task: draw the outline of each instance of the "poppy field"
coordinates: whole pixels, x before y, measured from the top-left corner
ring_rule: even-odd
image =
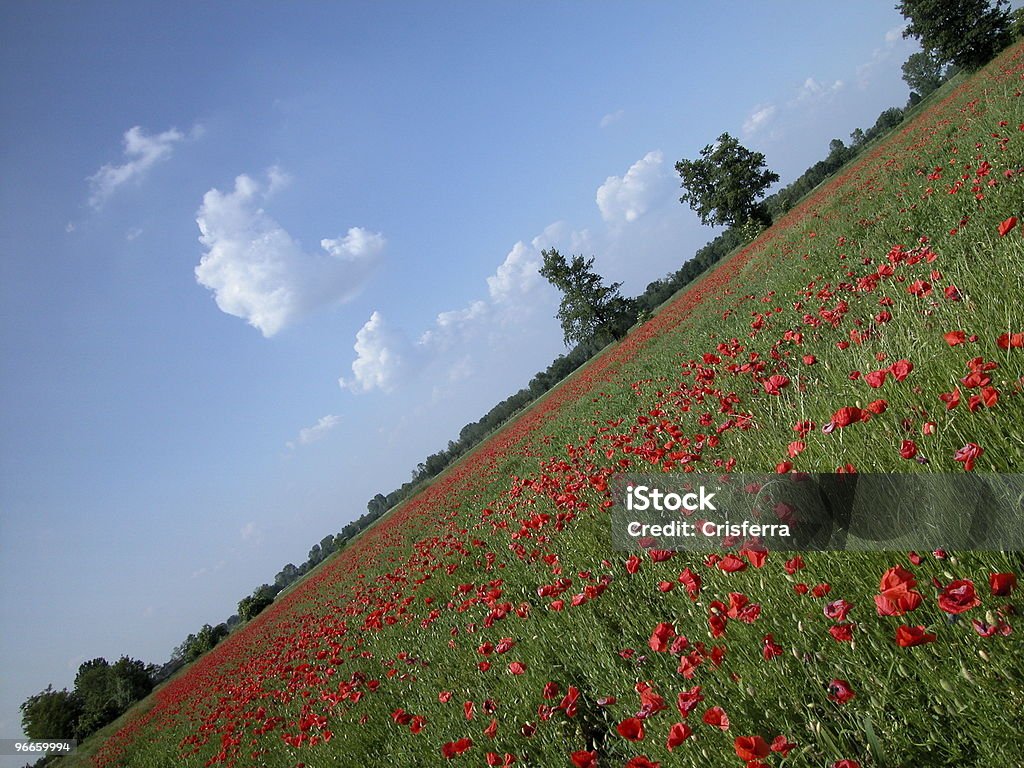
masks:
[[[106,741],[92,760],[97,767],[394,765],[623,767],[674,766],[821,766],[1024,766],[1024,591],[1024,555],[998,552],[769,553],[745,541],[722,553],[614,552],[609,527],[610,479],[618,472],[1020,472],[1024,468],[1024,47],[1019,44],[874,145],[756,239],[687,288],[647,322],[567,380],[155,694],[157,702]]]

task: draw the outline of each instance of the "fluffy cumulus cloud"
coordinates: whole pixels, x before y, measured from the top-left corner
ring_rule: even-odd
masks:
[[[264,184],[244,174],[236,178],[234,188],[227,193],[213,188],[205,194],[197,216],[201,242],[207,249],[195,271],[197,281],[212,292],[219,308],[225,313],[244,319],[268,338],[315,308],[349,300],[358,293],[379,261],[385,245],[383,235],[357,227],[350,228],[344,236],[320,241],[322,252],[306,253],[285,229],[266,213],[262,206],[271,193],[287,182],[287,177],[276,169],[271,169]]]
[[[758,132],[766,126],[776,114],[777,110],[775,105],[769,104],[756,106],[750,116],[747,118],[742,127],[744,134],[749,136]]]
[[[656,150],[648,153],[630,167],[624,176],[609,176],[598,189],[596,195],[596,203],[605,222],[612,225],[631,223],[643,216],[654,203],[661,202],[666,196],[667,190],[673,186],[672,178],[665,166],[662,151]]]
[[[374,311],[369,319],[357,333],[354,347],[356,358],[351,367],[353,378],[339,378],[339,386],[355,393],[365,393],[376,389],[386,392],[394,390],[404,373],[413,363],[412,357],[417,353],[403,334],[389,326],[380,312]]]
[[[94,174],[88,178],[90,189],[89,205],[98,210],[115,191],[130,182],[140,180],[151,167],[159,162],[169,159],[173,152],[174,145],[182,141],[186,135],[173,128],[157,135],[146,135],[141,127],[135,126],[126,131],[123,138],[125,162],[119,165],[105,164]]]

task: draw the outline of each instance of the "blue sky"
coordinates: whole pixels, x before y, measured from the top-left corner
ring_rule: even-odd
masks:
[[[20,736],[18,703],[47,685],[70,686],[79,663],[99,655],[162,662],[188,633],[232,615],[238,600],[364,511],[368,498],[404,483],[415,465],[563,352],[556,294],[536,273],[542,247],[595,256],[597,269],[631,295],[678,266],[713,234],[682,204],[673,165],[728,131],[762,153],[786,183],[827,153],[828,140],[871,125],[881,110],[907,101],[899,66],[914,50],[891,3],[794,2],[775,4],[589,3],[6,3],[0,6],[0,292],[0,596],[0,737]]]

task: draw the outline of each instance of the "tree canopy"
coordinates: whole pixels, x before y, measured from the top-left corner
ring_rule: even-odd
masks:
[[[917,38],[924,50],[936,56],[943,62],[949,62],[968,69],[978,69],[1011,42],[1011,17],[1005,0],[933,0],[902,0],[895,7],[909,22],[902,36]]]
[[[902,78],[912,90],[922,97],[926,96],[939,87],[944,79],[944,63],[937,53],[927,50],[913,53],[902,66]]]
[[[715,144],[705,146],[696,160],[680,160],[675,167],[682,180],[682,186],[686,191],[680,199],[681,203],[688,203],[705,225],[741,226],[751,221],[764,225],[771,224],[771,218],[765,207],[757,202],[771,184],[779,180],[779,175],[766,168],[764,154],[748,150],[728,133],[722,133]]]
[[[595,337],[605,337],[609,340],[623,338],[635,316],[632,302],[619,294],[621,282],[605,286],[602,278],[593,269],[594,258],[586,259],[577,255],[569,262],[555,249],[542,251],[543,265],[539,271],[549,282],[561,291],[563,295],[557,315],[563,330],[565,344],[581,343]]]

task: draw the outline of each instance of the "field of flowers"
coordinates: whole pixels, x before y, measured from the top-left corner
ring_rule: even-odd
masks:
[[[989,552],[781,553],[742,548],[729,554],[615,553],[609,545],[609,478],[617,472],[1022,472],[1024,466],[1024,221],[1024,56],[1020,44],[879,145],[608,351],[382,521],[307,581],[159,691],[157,704],[103,744],[95,766],[630,766],[990,766],[1024,766],[1024,627],[1020,623],[1022,554]]]

